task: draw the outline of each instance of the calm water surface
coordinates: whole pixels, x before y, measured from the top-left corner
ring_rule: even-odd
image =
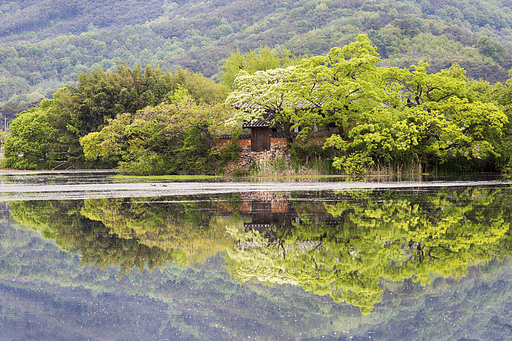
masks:
[[[280,182],[215,179],[208,181],[169,181],[116,178],[110,173],[4,173],[0,178],[0,340],[400,340],[512,340],[512,273],[509,259],[512,254],[512,181],[493,175],[452,178],[378,179],[296,179]]]

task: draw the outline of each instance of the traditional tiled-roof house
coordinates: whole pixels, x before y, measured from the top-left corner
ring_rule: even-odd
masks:
[[[274,118],[272,114],[265,114],[262,119],[260,119],[254,122],[245,122],[242,124],[242,128],[251,128],[251,151],[257,152],[271,149],[271,139],[270,141],[272,131],[270,123]]]

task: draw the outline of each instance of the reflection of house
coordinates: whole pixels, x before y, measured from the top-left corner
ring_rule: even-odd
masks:
[[[263,197],[258,198],[257,196],[247,201],[244,201],[240,208],[240,213],[244,216],[251,218],[251,222],[244,223],[244,227],[245,231],[260,231],[268,241],[273,242],[277,240],[277,235],[279,230],[284,230],[292,227],[292,221],[297,221],[298,219],[297,213],[289,207],[289,203],[288,198],[278,197],[280,196],[267,198]]]
[[[281,228],[291,226],[291,222],[297,216],[295,212],[291,210],[288,205],[288,201],[277,201],[253,200],[247,203],[247,206],[250,210],[249,214],[252,219],[251,223],[244,223],[244,227],[246,231],[251,230],[265,231],[273,226]]]
[[[217,205],[217,209],[222,212],[229,213],[237,212],[245,219],[243,225],[245,232],[256,231],[263,235],[266,240],[271,243],[277,242],[292,229],[299,228],[304,223],[299,216],[306,213],[309,223],[321,225],[336,226],[340,226],[344,217],[333,217],[327,213],[323,202],[308,203],[307,205],[300,205],[298,210],[290,205],[290,193],[255,192],[241,195],[242,202],[237,208],[229,207],[221,204]],[[239,242],[236,245],[241,249],[248,249],[259,245],[252,243],[246,244]],[[305,245],[318,245],[318,242],[311,242],[303,239],[300,247],[305,247]]]

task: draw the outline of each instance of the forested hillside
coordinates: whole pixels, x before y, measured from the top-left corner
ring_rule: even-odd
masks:
[[[100,28],[110,29],[123,26],[141,24],[157,18],[163,14],[164,0],[150,0],[146,1],[128,0],[114,0],[110,1],[94,0],[85,1],[73,0],[34,0],[16,1],[2,0],[0,8],[2,19],[0,23],[0,37],[7,37],[18,34],[27,34],[31,38],[41,39],[46,37],[50,38],[64,34],[79,34],[87,30],[90,25]]]
[[[506,81],[512,61],[506,49],[512,46],[512,6],[509,2],[479,0],[457,2],[453,1],[333,0],[306,0],[285,2],[276,0],[249,1],[245,0],[228,1],[222,0],[201,1],[197,0],[105,1],[98,0],[82,1],[14,1],[0,0],[0,112],[11,120],[17,112],[32,107],[68,82],[77,81],[77,73],[98,69],[113,70],[118,60],[132,68],[139,64],[143,67],[148,64],[168,72],[180,66],[216,79],[224,59],[238,48],[244,53],[266,45],[271,47],[284,46],[295,55],[323,55],[333,47],[351,43],[360,33],[366,33],[377,47],[382,59],[382,65],[407,67],[422,59],[430,63],[430,72],[437,72],[457,61],[466,71],[469,78],[483,78],[493,83]]]

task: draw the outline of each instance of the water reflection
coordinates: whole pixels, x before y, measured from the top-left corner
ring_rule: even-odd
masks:
[[[185,197],[180,200],[165,198],[92,199],[81,201],[27,201],[10,203],[10,216],[22,225],[41,232],[46,239],[54,239],[62,250],[80,255],[82,264],[103,269],[107,266],[119,266],[119,277],[130,273],[133,268],[151,270],[175,262],[181,267],[201,263],[220,252],[225,252],[227,269],[235,282],[257,281],[268,284],[287,284],[301,287],[318,295],[330,295],[335,302],[344,302],[357,307],[364,313],[370,313],[386,288],[381,284],[409,279],[424,285],[439,277],[461,280],[467,273],[469,267],[510,255],[511,243],[510,232],[511,212],[509,190],[473,187],[432,190],[365,190],[346,192],[305,194],[300,192],[284,193],[259,193]]]
[[[115,334],[124,339],[174,339],[209,340],[271,339],[288,340],[330,338],[345,340],[350,337],[415,340],[476,338],[505,340],[510,331],[507,326],[511,318],[512,276],[509,264],[500,260],[510,255],[511,190],[507,186],[497,187],[408,188],[335,192],[259,192],[195,196],[61,201],[10,201],[10,218],[29,229],[14,227],[4,220],[6,205],[0,206],[0,324],[5,335],[21,335],[18,330],[30,330],[31,335],[45,335],[47,339],[101,339]],[[38,326],[54,326],[55,333]],[[47,241],[35,237],[39,232]]]
[[[204,261],[218,252],[224,250],[230,241],[222,222],[228,220],[214,214],[210,201],[188,201],[171,203],[159,200],[121,199],[92,199],[81,201],[28,201],[11,203],[11,217],[24,226],[41,232],[46,239],[55,239],[57,245],[65,251],[80,254],[82,264],[101,268],[118,265],[120,269],[120,276],[130,273],[134,267],[142,271],[146,267],[151,271],[156,267],[161,267],[168,263],[177,263],[181,266]]]
[[[364,314],[370,312],[385,289],[378,284],[384,279],[399,281],[409,278],[427,284],[437,277],[452,277],[459,281],[466,274],[469,266],[486,263],[496,258],[500,259],[510,254],[510,207],[503,207],[504,198],[500,190],[480,189],[453,189],[448,191],[428,192],[364,191],[339,193],[328,203],[295,203],[282,218],[288,217],[288,223],[281,220],[276,224],[270,223],[273,219],[273,205],[267,201],[265,205],[256,201],[256,213],[251,224],[228,227],[229,233],[238,241],[236,247],[226,250],[230,273],[239,281],[256,279],[260,282],[298,285],[319,295],[329,295],[337,302],[345,302],[359,307]],[[296,212],[296,218],[292,220],[290,212]]]

